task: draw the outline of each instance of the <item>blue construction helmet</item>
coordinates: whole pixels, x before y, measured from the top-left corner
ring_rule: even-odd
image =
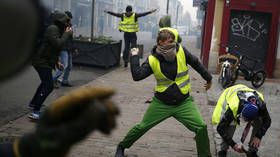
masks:
[[[257,105],[251,102],[244,104],[244,106],[241,113],[243,117],[245,117],[248,121],[249,119],[249,121],[254,119],[258,114],[259,109]]]

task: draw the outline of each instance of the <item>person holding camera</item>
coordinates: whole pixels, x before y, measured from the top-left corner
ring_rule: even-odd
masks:
[[[32,60],[32,64],[35,69],[39,75],[41,82],[34,95],[29,105],[33,109],[28,118],[35,119],[40,119],[40,110],[44,101],[47,97],[53,90],[54,86],[52,73],[52,69],[55,69],[56,67],[61,70],[65,70],[63,66],[58,59],[63,48],[65,44],[68,39],[72,34],[72,29],[68,25],[70,20],[68,16],[64,13],[60,12],[55,12],[53,16],[53,24],[47,27],[37,53],[33,56]]]
[[[78,50],[73,47],[74,43],[73,42],[73,34],[71,34],[64,47],[59,58],[60,63],[63,65],[64,69],[65,70],[57,69],[57,70],[53,78],[54,82],[54,88],[59,88],[58,83],[58,78],[63,74],[62,80],[61,82],[61,86],[68,87],[72,87],[68,80],[72,66],[72,53],[73,51],[76,55],[78,52]],[[65,13],[70,19],[68,25],[71,29],[72,24],[71,22],[73,17],[71,12],[69,11],[65,11]]]

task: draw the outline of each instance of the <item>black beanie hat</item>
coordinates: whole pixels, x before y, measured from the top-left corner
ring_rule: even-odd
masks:
[[[132,6],[130,5],[129,4],[126,8],[126,12],[131,12],[132,10]]]

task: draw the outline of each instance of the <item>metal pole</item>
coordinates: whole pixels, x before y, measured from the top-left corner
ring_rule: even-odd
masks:
[[[166,13],[168,16],[169,4],[169,0],[167,0],[167,8]]]
[[[177,5],[177,9],[176,18],[176,26],[178,26],[178,17],[179,5]]]
[[[91,26],[91,41],[93,41],[94,35],[94,12],[95,8],[94,10],[95,2],[95,0],[92,0],[92,13]]]

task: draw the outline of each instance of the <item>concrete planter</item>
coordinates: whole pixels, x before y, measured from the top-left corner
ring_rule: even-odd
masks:
[[[117,42],[105,43],[107,44],[102,43],[98,43],[90,42],[86,41],[74,40],[74,44],[77,49],[79,50],[79,54],[73,54],[73,64],[92,66],[104,68],[108,68],[114,66],[119,66],[120,64],[120,58],[122,41]]]

